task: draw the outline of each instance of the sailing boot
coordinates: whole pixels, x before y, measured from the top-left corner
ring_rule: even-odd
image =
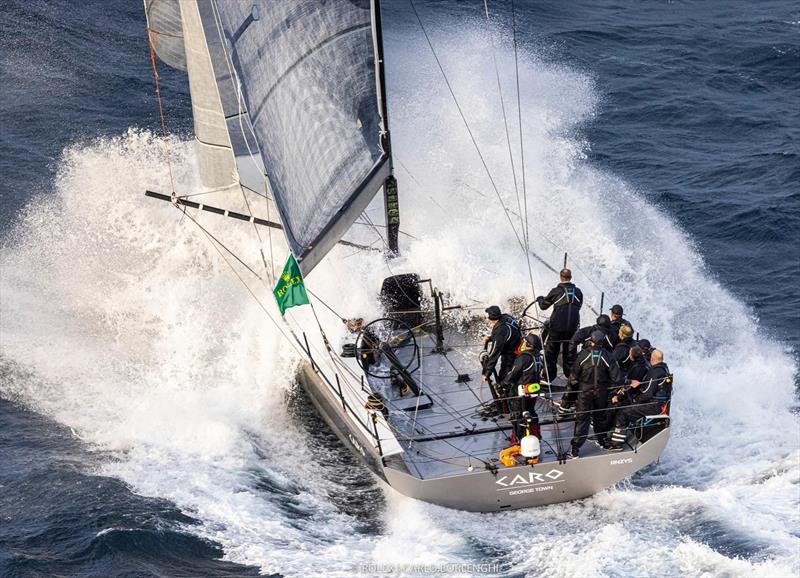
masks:
[[[607,448],[609,451],[618,452],[623,450],[623,445],[627,439],[627,432],[622,430],[622,428],[618,426],[611,432],[611,445]]]
[[[567,459],[577,459],[579,456],[579,449],[577,446],[573,445],[571,446],[571,450],[567,455]]]

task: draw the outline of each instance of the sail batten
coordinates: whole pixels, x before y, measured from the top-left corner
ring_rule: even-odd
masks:
[[[369,0],[283,0],[279,2],[244,0],[197,2],[223,111],[242,186],[270,192],[276,203],[291,250],[306,275],[338,241],[379,190],[391,172],[389,156],[381,144],[383,122],[376,72],[372,11]]]

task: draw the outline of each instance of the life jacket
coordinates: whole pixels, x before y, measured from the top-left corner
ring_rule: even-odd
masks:
[[[656,382],[656,391],[654,395],[654,400],[662,404],[666,404],[671,398],[673,376],[670,374],[669,369],[666,365],[662,363],[662,369],[666,374]]]
[[[586,361],[590,361],[592,369],[592,384],[582,384],[582,391],[595,390],[599,390],[600,380],[599,373],[603,365],[608,369],[610,368],[610,364],[603,354],[603,350],[600,347],[592,349],[586,350],[590,353],[581,361],[580,366],[583,367]]]
[[[526,464],[533,465],[538,463],[538,458],[526,458],[520,454],[521,450],[520,445],[516,444],[499,452],[499,459],[502,464],[507,467],[514,467],[518,465]]]
[[[541,358],[530,351],[524,351],[519,354],[518,359],[524,359],[525,365],[521,374],[516,383],[518,395],[534,395],[538,394],[541,388],[539,383],[541,374],[540,371],[542,364]]]
[[[514,329],[519,330],[519,321],[508,314],[502,314],[500,320],[502,322],[507,324]]]
[[[554,311],[551,317],[550,324],[551,329],[561,332],[569,331],[573,330],[579,323],[579,311],[582,305],[582,301],[578,294],[574,285],[562,286],[563,294],[553,303]]]
[[[507,325],[510,330],[510,334],[508,342],[503,346],[503,353],[506,354],[512,351],[515,355],[519,355],[519,350],[522,342],[522,338],[519,326],[519,322],[511,316],[507,314],[503,314],[500,319],[500,323]]]
[[[626,341],[621,341],[616,344],[612,353],[616,359],[622,358],[619,362],[620,368],[625,373],[632,364],[632,362],[629,357],[632,341],[628,340]],[[619,354],[617,351],[624,352],[624,355]]]

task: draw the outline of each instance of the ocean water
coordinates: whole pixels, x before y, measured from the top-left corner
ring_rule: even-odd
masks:
[[[232,278],[214,251],[170,210],[142,196],[143,189],[168,187],[141,5],[137,2],[4,1],[0,25],[2,210],[0,220],[0,576],[354,575],[365,564],[491,563],[505,576],[793,576],[800,573],[800,426],[798,415],[800,152],[800,11],[792,2],[666,3],[516,3],[529,216],[533,248],[553,262],[567,249],[587,296],[622,302],[635,326],[664,349],[677,376],[672,439],[660,462],[619,486],[579,502],[493,515],[457,512],[410,500],[378,484],[322,424],[291,382],[297,358]],[[528,272],[409,4],[384,2],[390,111],[403,213],[404,254],[396,266],[430,274],[460,300],[501,301],[528,289]],[[515,199],[492,58],[493,40],[513,136],[517,129],[510,3],[489,2],[493,25],[487,26],[480,2],[418,2],[420,16],[501,191]],[[191,141],[191,112],[185,76],[160,65],[174,178],[182,191],[199,187]],[[330,297],[347,288],[353,310],[372,301],[383,271],[368,258],[337,251],[307,281]],[[550,287],[551,274],[536,269],[536,289]],[[234,243],[251,239],[231,230]]]

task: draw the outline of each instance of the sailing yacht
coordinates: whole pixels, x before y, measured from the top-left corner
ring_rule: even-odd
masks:
[[[147,196],[168,201],[206,234],[240,279],[251,277],[273,285],[280,308],[259,300],[266,314],[304,358],[297,377],[315,409],[335,433],[374,474],[400,493],[447,507],[486,512],[535,506],[583,498],[615,484],[658,459],[668,440],[670,420],[666,413],[649,417],[628,430],[623,452],[613,453],[589,443],[577,459],[566,459],[575,417],[557,411],[567,383],[555,375],[529,394],[539,417],[538,450],[509,461],[499,458],[515,442],[513,416],[486,411],[495,404],[490,386],[481,380],[482,328],[486,303],[452,304],[447,292],[414,271],[392,271],[392,259],[402,251],[400,221],[401,195],[395,178],[387,106],[379,0],[144,0],[150,47],[162,62],[188,72],[199,173],[204,191],[147,191]],[[318,297],[308,276],[338,244],[369,255],[390,273],[374,289],[384,310],[373,320],[338,315],[347,296],[338,301]],[[252,255],[241,256],[199,222],[204,211],[253,229]],[[523,334],[541,332],[546,320],[534,302],[509,305]],[[352,240],[351,228],[359,221],[375,234],[375,243]],[[365,212],[370,205],[380,207],[385,222],[376,224]],[[524,234],[529,268],[531,255],[550,270],[557,271],[532,251]]]

